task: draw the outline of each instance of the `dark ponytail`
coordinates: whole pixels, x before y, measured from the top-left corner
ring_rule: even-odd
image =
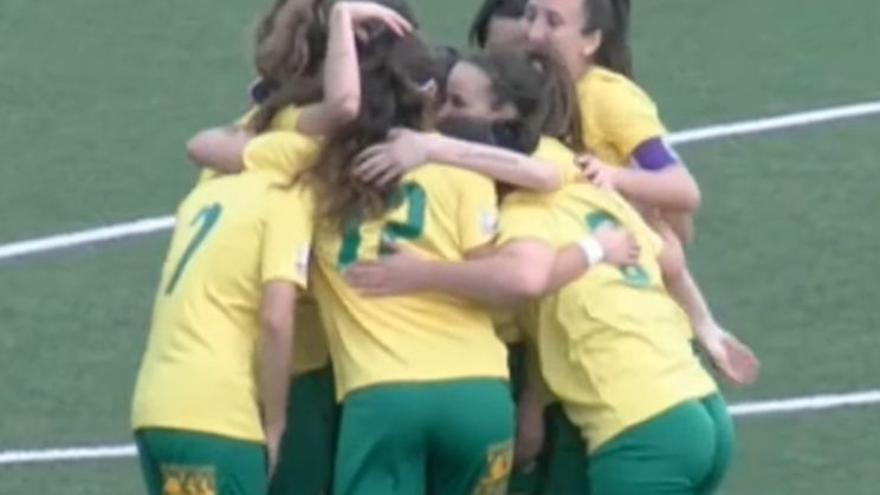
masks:
[[[355,156],[368,147],[385,140],[391,128],[402,127],[420,130],[426,127],[427,110],[432,102],[435,68],[430,48],[414,34],[401,38],[386,31],[359,49],[361,88],[361,105],[357,119],[328,137],[316,164],[295,180],[304,180],[316,188],[318,201],[318,214],[325,218],[340,221],[348,219],[379,216],[388,208],[391,197],[390,190],[379,191],[362,183],[350,173]]]
[[[584,0],[584,9],[586,20],[583,31],[586,35],[600,30],[602,37],[602,42],[595,56],[595,62],[600,65],[631,78],[633,77],[633,64],[629,36],[630,0]]]

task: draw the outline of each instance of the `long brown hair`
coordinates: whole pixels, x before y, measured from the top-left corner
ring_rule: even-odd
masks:
[[[325,61],[329,34],[329,24],[330,11],[337,0],[306,0],[306,5],[300,0],[278,0],[259,23],[256,34],[255,65],[268,94],[249,124],[255,132],[262,132],[269,128],[276,114],[289,105],[301,106],[319,102],[323,97],[322,68]],[[369,0],[394,10],[416,26],[414,14],[405,0]]]
[[[565,68],[557,58],[546,52],[499,51],[475,55],[467,60],[483,70],[490,80],[494,100],[493,105],[497,108],[510,103],[517,111],[518,117],[510,122],[499,123],[495,126],[501,140],[526,153],[532,152],[536,147],[541,135],[556,137],[578,151],[583,150],[580,113],[575,89]]]
[[[633,76],[633,65],[632,54],[629,37],[630,0],[583,0],[583,5],[585,21],[582,31],[586,35],[597,31],[601,32],[602,41],[595,55],[595,63],[632,78]]]
[[[329,12],[333,0],[309,0],[304,4],[298,0],[277,0],[272,7],[261,20],[257,27],[254,60],[255,67],[268,94],[250,123],[254,131],[261,132],[267,129],[277,112],[289,105],[304,105],[320,101],[323,95],[320,73],[326,54]]]
[[[318,202],[317,213],[326,219],[337,220],[379,216],[389,207],[391,191],[379,191],[360,182],[351,173],[351,166],[356,155],[368,147],[386,139],[389,131],[396,126],[420,130],[426,127],[427,110],[432,102],[435,68],[431,50],[417,35],[411,35],[401,38],[386,31],[360,47],[361,106],[356,119],[328,137],[315,165],[299,176],[296,181],[304,181],[315,188]]]

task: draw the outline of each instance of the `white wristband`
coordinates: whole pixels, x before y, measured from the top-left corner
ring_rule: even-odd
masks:
[[[578,241],[578,245],[583,253],[590,267],[594,266],[602,262],[605,257],[605,251],[601,244],[593,237],[587,237]]]

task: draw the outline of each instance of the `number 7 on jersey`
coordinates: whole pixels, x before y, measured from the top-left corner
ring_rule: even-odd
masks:
[[[165,295],[170,295],[174,290],[187,264],[203,242],[209,233],[216,224],[222,212],[221,204],[215,203],[205,206],[200,210],[190,224],[193,226],[201,222],[198,230],[184,251],[173,272],[169,280],[165,290]]]

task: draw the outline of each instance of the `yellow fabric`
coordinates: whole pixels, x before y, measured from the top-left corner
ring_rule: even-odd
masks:
[[[478,174],[439,165],[429,165],[407,173],[399,190],[424,191],[424,215],[419,215],[419,202],[415,193],[381,218],[347,226],[344,238],[340,226],[330,221],[318,227],[313,287],[319,301],[328,338],[337,381],[337,394],[341,400],[354,390],[375,384],[399,382],[421,382],[476,377],[508,378],[505,346],[495,335],[488,312],[474,303],[441,293],[421,293],[399,297],[367,299],[361,296],[347,284],[341,270],[353,263],[377,259],[381,239],[394,235],[394,230],[402,225],[421,226],[419,235],[397,236],[397,241],[426,259],[461,261],[467,252],[485,245],[494,237],[498,217],[493,183]]]
[[[256,379],[257,345],[261,334],[260,311],[263,284],[269,281],[290,281],[302,287],[306,285],[313,216],[311,195],[302,188],[280,189],[271,174],[252,173],[217,178],[199,185],[182,202],[177,213],[177,224],[165,262],[154,308],[149,338],[134,394],[132,423],[135,428],[169,428],[203,432],[250,441],[263,441],[263,436],[257,400],[258,390]]]
[[[303,171],[312,166],[322,147],[322,139],[285,129],[278,129],[273,126],[273,130],[256,136],[245,148],[243,157],[245,171],[266,171],[276,174],[280,181],[291,181]],[[289,107],[280,112],[273,124],[277,121],[286,123],[293,122],[293,126],[300,112]],[[297,159],[291,159],[294,152]]]
[[[571,149],[557,139],[545,136],[540,139],[537,147],[532,156],[539,159],[545,164],[552,166],[558,171],[561,177],[563,185],[578,181],[581,171],[575,162],[576,158]]]
[[[650,139],[664,136],[667,132],[659,117],[656,105],[640,87],[624,76],[600,67],[594,67],[587,72],[577,84],[577,92],[583,120],[583,141],[589,151],[594,154],[605,163],[624,166],[628,165],[633,152],[642,143]]]
[[[246,146],[243,155],[245,171],[258,171],[270,174],[280,183],[289,183],[297,175],[312,165],[320,152],[322,144],[321,139],[294,132],[301,110],[291,106],[280,111],[273,121],[271,130],[257,136]],[[326,365],[329,358],[326,340],[314,299],[306,293],[298,302],[296,316],[296,333],[291,373],[296,375],[322,368]],[[204,170],[200,176],[199,183],[218,177],[216,173],[210,170]],[[237,121],[237,125],[245,125],[257,111],[255,107]]]
[[[272,174],[280,183],[288,183],[297,175],[312,165],[321,150],[321,140],[295,132],[285,131],[268,131],[255,137],[244,150],[245,171],[258,171]],[[327,364],[329,354],[323,329],[314,298],[307,293],[298,303],[295,317],[297,331],[295,339],[291,373],[296,375],[322,368]],[[293,128],[300,112],[292,107],[288,107],[277,115],[273,125],[285,123]]]
[[[646,225],[637,212],[618,196],[603,192],[588,184],[572,184],[553,194],[516,193],[506,198],[501,210],[500,243],[526,238],[543,240],[557,248],[574,243],[588,234],[588,217],[596,228],[604,215],[623,226],[635,235],[641,247],[640,272],[633,268],[625,272],[609,265],[597,266],[558,292],[541,299],[538,310],[538,344],[543,375],[555,395],[559,398],[593,450],[626,429],[646,420],[683,401],[708,395],[716,390],[716,386],[694,354],[689,342],[680,336],[688,324],[686,316],[664,288],[657,259],[662,247],[661,239]]]

